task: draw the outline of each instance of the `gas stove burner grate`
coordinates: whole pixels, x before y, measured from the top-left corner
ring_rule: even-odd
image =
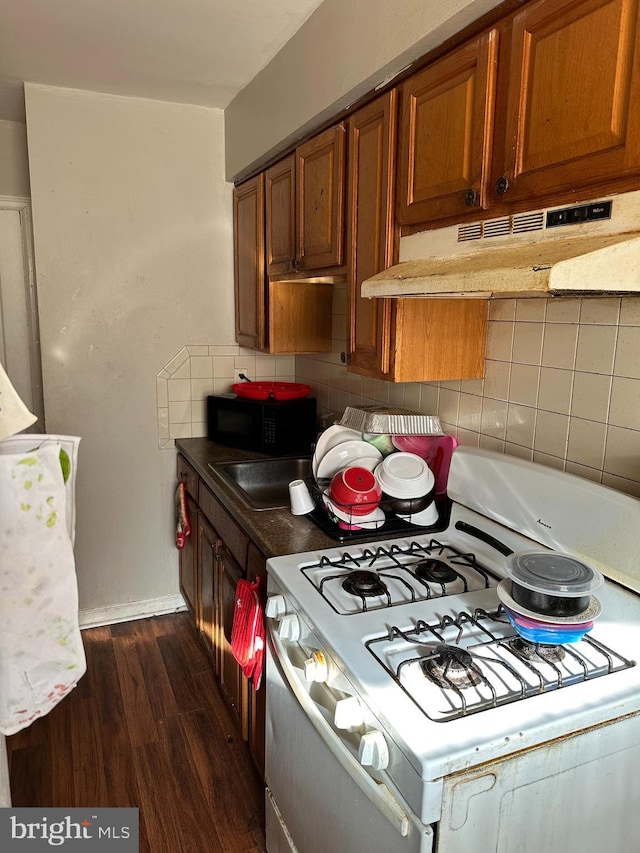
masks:
[[[364,642],[370,653],[429,719],[438,722],[445,722],[630,668],[637,664],[587,634],[578,641],[560,647],[523,642],[510,626],[503,609],[500,605],[494,612],[479,608],[471,612],[463,611],[430,623],[418,620],[410,630],[391,626],[385,634]]]
[[[376,608],[388,607],[476,589],[484,589],[495,585],[498,579],[478,564],[474,554],[460,552],[431,537],[428,541],[392,542],[379,544],[330,555],[323,555],[315,562],[303,565],[301,571],[338,614],[347,615]],[[362,604],[355,610],[344,604],[336,587],[344,591],[350,599],[354,597]],[[378,578],[377,582],[372,581],[372,576]]]
[[[386,588],[384,584],[377,573],[363,570],[359,570],[350,573],[342,583],[342,587],[351,594],[369,596],[374,596],[384,594]]]
[[[425,675],[441,687],[446,688],[452,687],[463,688],[479,684],[482,676],[474,665],[473,658],[470,653],[458,647],[445,644],[440,644],[435,647],[433,655],[419,663]]]
[[[566,652],[565,648],[561,645],[550,645],[532,642],[518,636],[511,641],[511,646],[518,655],[528,660],[541,660],[558,662],[564,659]]]
[[[461,576],[456,571],[444,562],[435,558],[427,558],[417,562],[413,568],[414,573],[419,580],[424,581],[438,583],[443,585],[453,582]]]

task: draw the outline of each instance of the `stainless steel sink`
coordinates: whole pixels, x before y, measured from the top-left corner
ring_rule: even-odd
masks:
[[[307,479],[311,477],[311,456],[297,456],[295,457],[284,457],[213,464],[209,463],[211,469],[223,476],[229,484],[243,501],[247,507],[253,510],[264,510],[289,507],[289,495],[288,484],[294,479]]]

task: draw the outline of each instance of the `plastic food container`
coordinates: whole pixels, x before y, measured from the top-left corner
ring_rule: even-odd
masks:
[[[574,616],[584,612],[589,606],[591,599],[591,593],[603,583],[603,577],[600,572],[570,555],[552,551],[528,551],[514,554],[507,560],[506,571],[512,582],[511,594],[515,602],[528,610],[542,615],[557,616]]]

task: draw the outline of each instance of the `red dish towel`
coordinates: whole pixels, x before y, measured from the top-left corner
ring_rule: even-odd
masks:
[[[187,513],[186,498],[186,488],[185,484],[182,480],[178,485],[175,496],[176,514],[176,546],[180,551],[184,548],[187,536],[191,534],[191,529]]]
[[[244,579],[239,580],[236,587],[235,607],[232,631],[231,646],[234,657],[240,665],[245,676],[251,680],[255,690],[259,689],[262,676],[264,653],[266,637],[262,605],[259,593],[260,580],[258,577],[253,583]]]

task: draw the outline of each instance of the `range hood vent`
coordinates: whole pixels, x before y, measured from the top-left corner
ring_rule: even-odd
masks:
[[[621,194],[613,199],[596,199],[579,205],[521,213],[495,219],[434,230],[400,238],[400,263],[363,282],[362,295],[368,297],[411,297],[415,296],[492,298],[522,296],[579,295],[599,295],[640,292],[640,191]]]

